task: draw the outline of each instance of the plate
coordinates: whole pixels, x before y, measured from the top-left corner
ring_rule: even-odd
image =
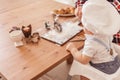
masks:
[[[57,15],[65,17],[68,17],[75,16],[75,14],[55,14]]]
[[[74,14],[57,14],[54,12],[50,12],[54,15],[55,15],[63,17],[71,17],[76,15]]]

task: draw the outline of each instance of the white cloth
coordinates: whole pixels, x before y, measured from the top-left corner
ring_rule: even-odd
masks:
[[[91,62],[92,61],[94,63],[101,63],[106,62],[113,61],[117,54],[112,46],[112,44],[109,37],[104,36],[100,37],[101,36],[96,36],[85,34],[86,39],[85,42],[84,47],[82,53],[83,54],[88,56],[92,58]],[[113,55],[110,55],[109,50],[108,52],[108,48],[107,50],[106,47],[102,45],[93,39],[93,38],[97,38],[98,39],[104,43],[109,47],[110,47],[110,45],[113,50]]]
[[[88,0],[88,2],[87,0],[83,6],[82,11],[82,22],[84,26],[85,27],[89,30],[96,34],[110,35],[111,36],[120,30],[120,16],[119,14],[113,5],[106,0]]]
[[[120,68],[114,73],[109,75],[109,74],[104,73],[96,69],[88,64],[85,65],[80,63],[81,62],[79,62],[75,60],[74,60],[70,70],[69,75],[73,76],[74,75],[82,75],[90,79],[91,80],[119,80],[120,78]],[[119,46],[115,44],[113,44],[113,46],[116,52],[118,52],[118,55],[120,59],[120,46]]]
[[[86,77],[90,79],[91,80],[119,80],[120,78],[120,68],[113,74],[109,74],[111,75],[102,72],[89,65],[90,64],[85,65],[78,62],[79,61],[74,60],[70,70],[69,75],[73,76],[74,75],[81,75]]]

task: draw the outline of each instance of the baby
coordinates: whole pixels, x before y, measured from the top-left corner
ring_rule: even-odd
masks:
[[[115,73],[119,67],[120,65],[120,59],[118,57],[118,52],[120,51],[120,47],[117,45],[112,43],[112,35],[118,31],[119,31],[120,27],[120,22],[119,24],[120,18],[120,16],[116,9],[115,9],[113,5],[112,5],[106,0],[90,0],[86,1],[82,8],[82,16],[81,20],[84,27],[85,36],[86,38],[84,46],[82,53],[79,52],[73,43],[69,43],[66,48],[73,56],[76,60],[83,64],[87,64],[90,63],[90,65],[103,72],[109,74]],[[85,78],[81,80],[87,80],[89,79]]]

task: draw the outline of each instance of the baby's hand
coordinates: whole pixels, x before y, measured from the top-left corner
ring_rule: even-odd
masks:
[[[72,52],[70,51],[74,48],[76,48],[74,44],[73,43],[69,43],[66,47],[66,50]]]
[[[75,9],[75,13],[76,17],[79,17],[77,18],[81,19],[82,13],[82,8],[80,6]]]

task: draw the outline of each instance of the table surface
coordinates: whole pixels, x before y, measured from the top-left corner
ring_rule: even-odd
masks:
[[[52,10],[65,7],[68,7],[68,5],[64,5],[53,1],[45,0],[13,0],[15,1],[7,0],[0,0],[0,57],[0,73],[4,75],[5,76],[7,80],[34,80],[41,76],[56,66],[70,57],[71,57],[71,54],[65,50],[67,43],[66,44],[62,46],[58,46],[58,45],[43,39],[41,39],[38,45],[32,44],[25,44],[24,46],[17,48],[13,45],[13,43],[10,39],[9,35],[9,31],[11,27],[16,26],[20,27],[23,25],[27,26],[27,25],[31,24],[33,28],[33,32],[34,31],[40,28],[42,29],[44,26],[44,22],[49,20],[52,21],[52,17],[50,13]],[[81,41],[80,43],[76,42],[76,46],[78,47],[82,47],[84,43]],[[78,36],[82,36],[83,33],[79,33],[75,38],[72,39],[76,39],[80,37]],[[59,18],[64,21],[70,19],[68,18]]]

